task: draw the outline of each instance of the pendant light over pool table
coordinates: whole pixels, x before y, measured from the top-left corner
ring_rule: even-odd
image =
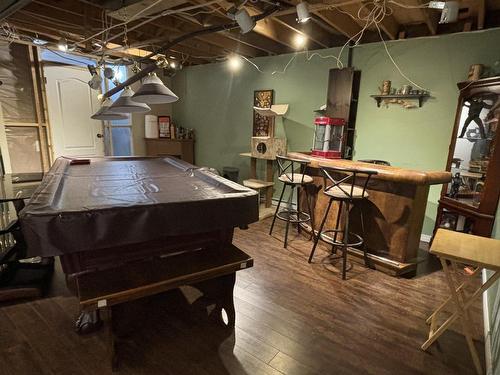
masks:
[[[97,120],[103,120],[107,121],[118,120],[122,120],[127,119],[127,115],[120,113],[113,112],[109,109],[112,104],[112,100],[110,98],[106,98],[101,105],[101,106],[97,112],[91,116],[92,119]]]
[[[139,103],[154,104],[171,103],[176,101],[179,99],[177,95],[171,91],[168,87],[165,86],[163,82],[159,79],[155,73],[150,73],[144,80],[142,85],[136,93],[131,97],[132,101]]]
[[[132,100],[132,96],[134,95],[134,91],[128,86],[124,88],[124,89],[121,95],[111,106],[110,111],[117,113],[142,113],[150,111],[152,109],[146,104],[142,103]]]

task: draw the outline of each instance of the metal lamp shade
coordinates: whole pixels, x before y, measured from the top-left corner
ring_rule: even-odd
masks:
[[[110,111],[117,113],[142,113],[150,111],[152,109],[148,105],[131,100],[133,95],[134,95],[134,91],[127,86],[123,91],[121,95],[111,106]]]
[[[154,73],[148,75],[144,80],[142,85],[137,92],[133,95],[132,100],[139,103],[155,104],[170,103],[177,101],[179,99],[177,95],[172,92],[169,88],[165,86],[161,80]]]
[[[127,119],[127,116],[124,114],[112,112],[109,107],[112,105],[112,100],[108,98],[106,98],[97,112],[91,116],[92,119],[97,120],[106,120],[104,121],[120,120]]]

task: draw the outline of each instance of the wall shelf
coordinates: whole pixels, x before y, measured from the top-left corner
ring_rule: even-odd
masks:
[[[382,100],[399,99],[403,99],[418,100],[419,104],[419,107],[421,107],[424,99],[429,97],[429,94],[409,94],[407,95],[371,95],[371,97],[375,99],[377,103],[377,106],[380,107]]]

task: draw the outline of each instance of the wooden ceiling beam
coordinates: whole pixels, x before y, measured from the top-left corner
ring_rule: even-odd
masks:
[[[85,33],[85,26],[83,22],[84,17],[72,9],[68,10],[62,7],[63,0],[58,3],[62,6],[51,8],[50,15],[55,17],[50,21],[56,24],[62,22],[58,19],[63,19],[65,23],[71,24],[81,32],[75,33],[74,41],[83,40]],[[142,35],[154,40],[159,35],[164,35],[166,30],[170,38],[181,34],[178,29],[177,25],[174,25],[169,28],[163,26],[164,22],[158,23],[151,22],[138,29],[127,32],[129,36],[135,35],[134,40],[140,40]],[[200,40],[193,39],[182,42],[184,45],[190,47],[192,52],[195,48],[199,49],[199,55],[207,55],[218,56],[227,54],[230,48],[226,46],[225,48],[212,44],[211,41],[198,39]],[[101,20],[97,18],[100,12],[99,8],[95,8],[91,11],[87,10],[87,17],[86,22],[92,24],[94,30],[101,30]],[[43,10],[38,1],[29,6],[30,11],[33,15],[42,14]],[[119,29],[114,30],[110,33],[117,33]],[[72,30],[64,29],[66,34]],[[111,34],[110,41],[115,41]],[[184,30],[186,33],[194,30]],[[165,38],[159,42],[166,42]],[[52,19],[48,15],[46,19]],[[133,25],[133,23],[142,21],[135,21],[130,24]],[[121,39],[118,43],[124,43]],[[75,37],[79,34],[80,38]]]
[[[393,40],[397,39],[400,27],[399,23],[398,23],[393,15],[386,15],[382,20],[379,25],[380,29],[392,40]]]
[[[484,29],[485,22],[486,6],[485,0],[478,0],[477,9],[477,29],[480,30]]]
[[[277,22],[279,22],[288,27],[295,33],[300,33],[306,36],[308,40],[312,42],[321,48],[327,48],[331,46],[331,39],[329,33],[316,24],[310,20],[309,22],[305,23],[298,23],[295,15],[292,14],[274,18]],[[310,48],[315,46],[307,46]]]
[[[339,11],[338,9],[333,8],[314,12],[317,17],[328,25],[347,37],[351,38],[360,32],[362,28],[355,20],[348,15]]]
[[[439,17],[439,13],[432,10],[428,8],[422,8],[421,7],[420,12],[428,28],[431,35],[436,35],[437,33],[438,21]],[[415,5],[423,5],[427,3],[427,1],[425,0],[417,0],[417,4]]]
[[[246,34],[242,34],[237,30],[233,30],[229,31],[223,31],[216,33],[219,35],[237,42],[262,51],[269,55],[280,54],[290,52],[290,50],[282,44],[274,41],[252,31]],[[227,17],[226,10],[231,7],[231,2],[226,1],[218,5],[212,5],[207,8],[215,12],[202,21],[201,18],[194,19],[190,16],[188,20],[198,25],[207,26],[214,24],[223,24],[231,20]],[[198,4],[203,3],[203,0],[191,0],[191,3]]]
[[[294,45],[293,41],[294,35],[290,35],[290,30],[284,25],[278,22],[271,17],[268,17],[257,22],[255,27],[252,31],[284,46],[292,50],[294,49]],[[225,16],[226,20],[230,20],[224,12],[235,6],[232,2],[222,0],[218,5],[225,11],[223,12],[217,8],[216,9],[220,14]],[[261,12],[253,6],[245,6],[245,8],[251,16],[257,15]],[[193,0],[197,3],[204,2],[201,0]],[[211,6],[213,10],[215,6]]]

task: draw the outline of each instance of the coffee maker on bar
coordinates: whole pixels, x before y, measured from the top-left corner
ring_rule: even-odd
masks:
[[[342,158],[342,153],[344,130],[346,122],[343,118],[333,118],[325,116],[320,116],[315,118],[315,131],[313,144],[312,155],[332,159],[338,159]]]

